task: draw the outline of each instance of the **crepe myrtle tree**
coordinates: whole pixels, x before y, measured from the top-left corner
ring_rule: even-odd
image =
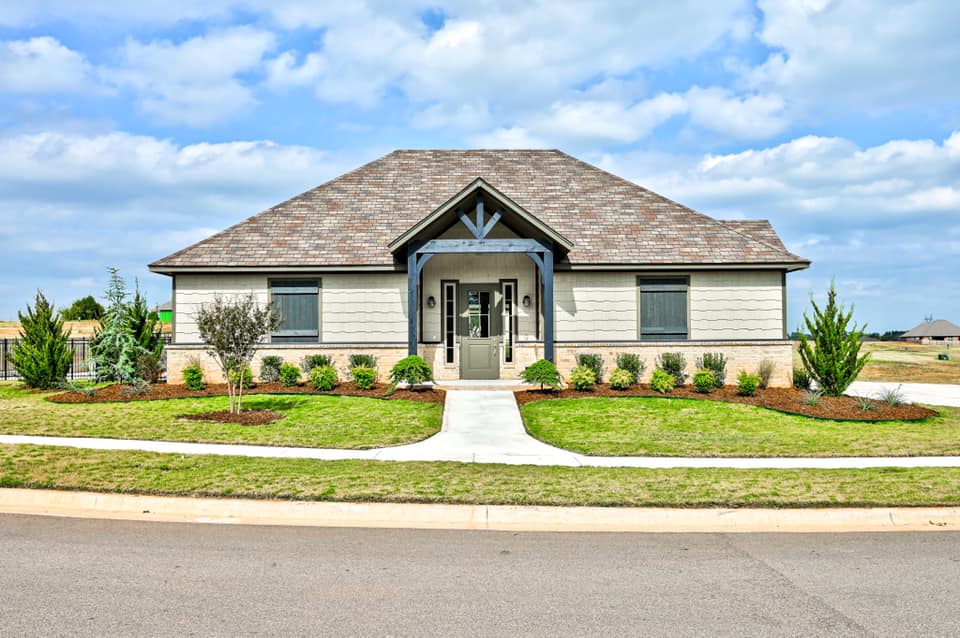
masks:
[[[217,294],[211,303],[203,304],[195,315],[200,337],[208,346],[207,353],[217,362],[228,388],[231,413],[240,413],[243,389],[243,371],[248,367],[254,356],[259,342],[280,325],[280,313],[271,306],[259,306],[252,293],[233,299],[225,299]]]

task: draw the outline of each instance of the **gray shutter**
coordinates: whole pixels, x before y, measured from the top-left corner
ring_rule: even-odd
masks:
[[[669,279],[641,279],[637,281],[640,287],[640,330],[642,339],[661,340],[687,339],[687,280],[683,278],[671,278]]]
[[[273,335],[273,342],[316,342],[319,337],[319,286],[317,281],[307,280],[292,280],[288,281],[271,281],[271,291],[274,307],[281,313],[281,326]]]

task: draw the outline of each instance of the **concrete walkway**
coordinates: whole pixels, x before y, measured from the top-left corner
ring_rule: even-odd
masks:
[[[932,405],[960,407],[960,384],[934,384],[856,381],[848,389],[846,394],[876,398],[887,391],[899,388],[905,399],[911,402]]]
[[[873,457],[815,458],[793,457],[767,458],[611,457],[587,456],[559,449],[536,440],[526,434],[516,402],[511,392],[499,390],[459,390],[448,392],[441,432],[424,441],[408,445],[370,450],[347,450],[133,440],[15,435],[0,435],[0,444],[33,444],[95,449],[136,450],[169,453],[331,460],[354,459],[401,461],[457,461],[462,462],[570,466],[660,468],[839,468],[900,467],[960,467],[960,457]]]

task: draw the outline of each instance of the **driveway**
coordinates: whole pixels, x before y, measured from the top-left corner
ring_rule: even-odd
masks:
[[[911,402],[932,405],[960,407],[960,385],[954,384],[932,384],[856,381],[848,388],[847,393],[856,396],[877,397],[887,391],[899,388],[905,399]]]

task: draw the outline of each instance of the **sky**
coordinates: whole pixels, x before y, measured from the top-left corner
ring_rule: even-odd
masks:
[[[405,2],[319,2],[303,0],[86,0],[5,0],[0,6],[0,319],[14,319],[40,288],[60,306],[86,295],[101,296],[110,265],[141,286],[152,304],[170,298],[170,278],[149,273],[146,264],[396,148],[558,148],[714,217],[769,219],[791,250],[813,261],[812,268],[788,276],[788,325],[792,331],[834,280],[841,299],[872,332],[913,327],[929,315],[960,322],[960,3],[955,0],[732,0],[649,2]]]

